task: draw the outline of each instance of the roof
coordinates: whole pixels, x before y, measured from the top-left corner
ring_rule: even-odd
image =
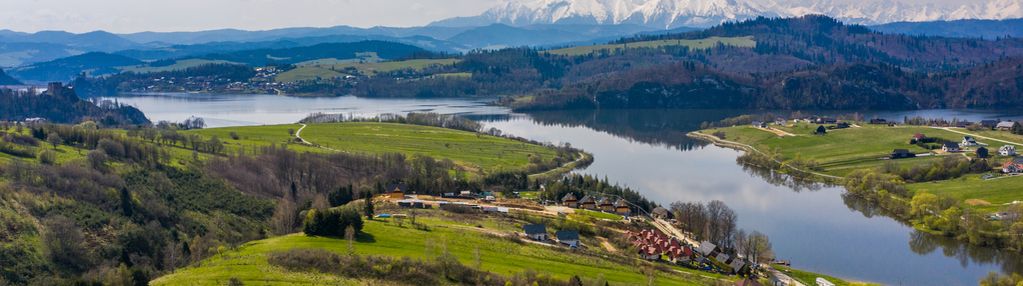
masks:
[[[524,232],[528,235],[541,234],[545,234],[546,232],[546,228],[544,224],[528,224],[530,225],[525,225],[523,226]]]
[[[563,202],[572,201],[577,201],[577,200],[576,196],[572,193],[569,193],[563,197],[562,200]]]
[[[975,141],[975,139],[971,136],[965,136],[963,137],[965,141]]]
[[[390,193],[395,192],[396,190],[401,192],[404,193],[407,191],[407,185],[403,183],[399,183],[395,184],[391,184],[387,186],[387,192]]]
[[[597,203],[599,205],[612,205],[612,201],[606,198],[600,198]]]
[[[662,207],[656,207],[658,208],[654,208],[651,212],[656,215],[664,216],[668,216],[670,213],[668,210]]]
[[[579,201],[580,204],[589,203],[594,203],[595,201],[595,200],[592,196],[586,195]]]
[[[1004,145],[1006,146],[1002,146],[999,150],[1014,150],[1016,149],[1014,145]]]
[[[906,154],[910,153],[910,151],[906,149],[897,149],[893,150],[893,153],[898,154]]]
[[[959,144],[955,142],[945,142],[944,145],[945,147],[952,148],[959,148]]]
[[[921,139],[926,138],[926,135],[925,135],[921,133],[918,133],[913,136],[916,139]]]
[[[1011,121],[1002,121],[997,124],[997,128],[1011,128],[1014,126],[1015,122]]]
[[[574,240],[579,240],[579,232],[575,230],[559,230],[555,235],[559,241]]]
[[[626,200],[619,198],[614,204],[615,207],[629,207],[629,205],[627,201]]]

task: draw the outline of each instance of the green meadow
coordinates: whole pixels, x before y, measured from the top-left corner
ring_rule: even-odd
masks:
[[[305,67],[300,67],[278,74],[274,79],[274,81],[284,83],[317,80],[327,80],[346,76],[346,74],[325,68],[314,66],[309,66]]]
[[[625,49],[648,48],[658,48],[680,46],[684,46],[693,49],[707,49],[712,48],[718,45],[723,45],[741,47],[755,47],[756,43],[752,36],[747,36],[743,37],[712,37],[704,39],[689,40],[681,39],[658,40],[650,41],[634,42],[626,44],[611,44],[601,45],[581,46],[552,50],[547,52],[551,54],[565,56],[578,56],[605,51],[612,51],[617,52]]]
[[[400,153],[409,156],[428,156],[439,160],[448,159],[474,173],[490,173],[505,170],[520,170],[529,165],[531,156],[538,156],[543,160],[551,160],[556,156],[556,152],[550,148],[504,138],[444,128],[391,123],[352,122],[344,123],[310,124],[300,134],[303,138],[320,147],[310,146],[297,143],[294,136],[289,135],[289,129],[297,132],[302,126],[297,124],[281,125],[216,128],[188,131],[209,138],[216,135],[230,151],[251,150],[273,144],[284,145],[293,150],[325,153],[334,152],[344,152],[368,154]],[[238,140],[232,139],[231,133],[237,134]]]
[[[211,64],[239,64],[233,62],[221,60],[190,59],[189,59],[185,59],[181,60],[178,60],[173,64],[165,66],[156,66],[144,65],[121,67],[119,68],[124,72],[147,73],[175,71],[183,70],[194,67]]]
[[[300,68],[317,67],[319,68],[338,71],[343,71],[350,68],[357,70],[361,74],[369,76],[373,76],[379,73],[387,73],[402,70],[408,70],[421,71],[427,68],[437,66],[450,66],[460,62],[460,59],[417,59],[393,61],[362,61],[323,59],[296,64]]]
[[[635,264],[617,262],[590,253],[573,251],[562,248],[515,241],[489,233],[505,231],[487,226],[477,226],[472,223],[459,223],[448,220],[423,217],[418,220],[428,226],[430,230],[419,230],[406,223],[403,227],[395,223],[377,220],[367,221],[362,236],[353,243],[354,253],[361,255],[404,257],[415,259],[432,259],[446,251],[466,265],[474,265],[476,251],[478,250],[482,269],[507,276],[530,270],[562,279],[567,279],[576,275],[586,280],[604,278],[612,285],[644,285],[647,278]],[[213,257],[152,281],[151,285],[222,285],[232,278],[240,279],[245,285],[308,285],[341,284],[363,285],[370,282],[351,280],[327,274],[291,272],[267,263],[268,254],[293,249],[322,249],[341,254],[349,253],[348,242],[342,239],[319,237],[310,237],[303,234],[291,234],[247,243],[233,250],[226,250]],[[718,275],[696,272],[687,269],[674,268],[677,272],[659,272],[654,281],[657,285],[704,285],[718,279],[730,279]],[[514,225],[507,229],[518,229]]]

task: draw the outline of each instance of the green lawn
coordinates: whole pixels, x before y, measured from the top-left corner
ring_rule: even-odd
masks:
[[[418,59],[395,61],[383,61],[379,62],[373,61],[362,61],[342,60],[322,59],[313,61],[309,61],[297,64],[297,66],[304,67],[318,67],[326,69],[332,69],[338,71],[342,71],[348,68],[353,68],[359,71],[362,75],[372,76],[378,73],[385,73],[402,70],[410,70],[421,71],[429,67],[438,66],[449,66],[457,63],[461,60],[452,58],[450,59]]]
[[[346,74],[338,72],[325,68],[314,66],[305,66],[303,67],[299,67],[279,74],[273,79],[277,82],[285,82],[283,83],[292,82],[318,80],[327,80],[346,76]]]
[[[320,145],[330,148],[349,152],[374,154],[387,153],[400,153],[408,155],[423,155],[441,159],[450,159],[471,170],[482,170],[485,174],[503,170],[518,170],[529,164],[530,156],[540,156],[546,160],[556,157],[555,152],[549,148],[508,139],[449,129],[411,125],[387,123],[344,123],[340,124],[311,124],[302,133],[303,138]]]
[[[190,59],[189,59],[182,60],[177,60],[174,64],[166,66],[150,66],[147,64],[134,66],[120,67],[120,69],[125,72],[146,73],[174,71],[178,71],[209,64],[238,64],[233,62],[221,60]]]
[[[301,132],[301,136],[311,142],[328,148],[345,152],[370,154],[401,153],[409,156],[420,155],[429,156],[439,160],[449,159],[473,173],[489,173],[505,170],[521,170],[529,165],[530,156],[538,156],[548,161],[557,155],[553,149],[503,138],[450,129],[405,124],[360,122],[348,123],[312,124]],[[289,136],[288,129],[299,131],[301,124],[218,128],[188,131],[208,138],[216,135],[231,151],[244,148],[250,152],[254,148],[271,144],[286,145],[292,150],[326,153],[335,151],[295,143],[294,137]],[[232,131],[238,135],[239,140],[234,140],[229,136]]]
[[[625,44],[615,44],[582,46],[559,49],[548,51],[551,54],[566,56],[580,56],[602,51],[619,51],[626,48],[658,48],[670,46],[686,46],[692,49],[707,49],[712,48],[720,44],[731,46],[744,47],[754,47],[756,43],[752,36],[746,36],[744,37],[712,37],[704,39],[690,40],[674,39],[636,42]]]
[[[445,249],[469,266],[474,260],[475,249],[479,249],[482,265],[485,270],[506,275],[524,272],[529,269],[563,279],[576,275],[591,279],[597,278],[600,274],[614,285],[640,285],[646,279],[637,267],[615,263],[601,258],[567,251],[563,249],[526,243],[516,243],[504,238],[485,235],[481,232],[426,221],[431,227],[431,231],[423,231],[386,222],[367,221],[364,232],[368,235],[354,244],[355,253],[362,255],[375,255],[424,259],[438,256]],[[250,242],[232,251],[226,251],[221,254],[153,281],[151,285],[221,285],[231,278],[238,278],[246,284],[261,285],[281,285],[337,283],[359,283],[328,275],[289,272],[280,268],[271,266],[267,262],[267,253],[292,249],[323,249],[341,254],[348,253],[347,242],[343,240],[319,237],[307,237],[302,233]],[[688,274],[670,275],[662,272],[656,279],[657,285],[704,285],[707,281],[702,281],[690,271],[682,270]],[[722,278],[712,274],[698,273],[709,277]]]
[[[940,195],[947,195],[965,202],[969,205],[985,211],[997,211],[1003,208],[1005,204],[1011,203],[1015,201],[1023,201],[1023,176],[1005,177],[989,180],[983,180],[980,175],[971,175],[951,180],[934,182],[918,183],[908,185],[909,189],[915,192],[927,192]]]
[[[585,217],[588,217],[596,219],[600,219],[618,221],[622,220],[623,218],[621,215],[609,213],[595,211],[580,209],[576,209],[574,215]]]
[[[933,160],[938,160],[940,156],[898,160],[881,160],[895,149],[907,149],[915,153],[926,153],[931,151],[908,143],[914,134],[922,133],[930,137],[935,137],[959,141],[963,135],[942,130],[925,127],[893,127],[870,125],[863,125],[863,127],[831,130],[824,136],[811,135],[818,125],[814,124],[801,123],[790,127],[771,126],[796,135],[781,137],[772,133],[746,125],[700,131],[708,135],[720,131],[725,133],[725,139],[751,145],[761,150],[778,152],[785,160],[800,159],[816,161],[824,169],[824,173],[841,176],[857,169],[878,167],[890,162],[903,166],[928,163]]]

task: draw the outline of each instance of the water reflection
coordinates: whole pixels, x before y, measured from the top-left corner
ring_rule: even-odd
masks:
[[[711,145],[688,138],[684,134],[699,129],[701,122],[718,120],[751,112],[738,110],[620,110],[543,112],[528,114],[513,114],[500,107],[488,106],[485,102],[444,99],[418,100],[379,100],[348,97],[307,99],[270,96],[199,96],[170,95],[117,98],[121,102],[137,106],[153,120],[182,120],[193,115],[204,117],[218,126],[292,123],[312,112],[340,112],[348,114],[402,113],[417,110],[466,115],[509,133],[534,140],[558,143],[566,142],[593,153],[596,161],[580,173],[603,177],[638,190],[651,200],[664,204],[679,200],[690,201],[722,200],[737,211],[740,227],[768,233],[780,258],[792,260],[797,267],[852,279],[896,285],[973,285],[990,271],[1018,272],[1023,266],[1018,255],[965,245],[954,240],[928,235],[885,216],[884,212],[863,201],[844,196],[841,188],[802,181],[773,171],[737,164],[741,152]],[[959,118],[986,118],[1009,114],[979,112],[971,117],[966,112],[956,111]],[[913,116],[938,117],[950,113],[890,113],[891,117]]]

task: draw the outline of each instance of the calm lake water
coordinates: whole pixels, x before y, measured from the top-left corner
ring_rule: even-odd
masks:
[[[542,112],[527,114],[512,114],[507,109],[487,105],[484,101],[441,99],[415,100],[386,100],[349,97],[333,98],[292,98],[262,95],[219,95],[163,94],[122,97],[115,98],[120,102],[138,107],[152,120],[180,121],[192,116],[205,118],[209,127],[293,123],[314,112],[372,115],[384,113],[431,112],[465,115],[512,134],[541,141],[570,143],[596,155],[593,164],[579,173],[595,175],[637,189],[647,197],[665,205],[675,201],[723,201],[737,211],[740,228],[760,231],[769,235],[778,258],[792,260],[795,267],[855,280],[895,285],[974,285],[990,271],[1023,273],[1023,257],[981,248],[968,247],[955,241],[923,234],[878,212],[862,202],[844,197],[842,188],[802,184],[766,170],[751,169],[735,163],[740,152],[687,139],[685,133],[698,129],[701,122],[717,120],[750,112],[733,110],[639,110]],[[867,115],[901,120],[902,116],[955,117],[969,120],[1023,118],[1023,112],[963,110],[925,110],[902,112],[881,112]]]

